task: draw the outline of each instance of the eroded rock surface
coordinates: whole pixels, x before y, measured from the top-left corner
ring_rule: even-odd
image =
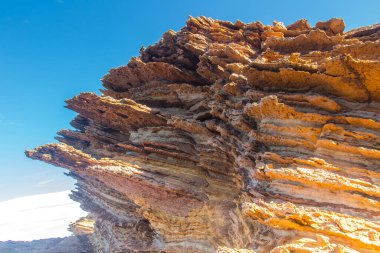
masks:
[[[104,88],[102,97],[92,93],[83,93],[67,101],[67,107],[80,113],[71,123],[76,130],[61,130],[57,138],[60,143],[46,145],[27,152],[29,157],[69,169],[70,175],[78,180],[78,189],[72,196],[96,219],[95,230],[90,239],[98,252],[380,252],[380,246],[380,39],[380,25],[360,28],[344,34],[344,20],[336,19],[318,23],[314,28],[304,19],[288,26],[276,21],[270,26],[257,22],[246,24],[240,21],[233,23],[203,17],[191,18],[180,32],[168,31],[157,44],[142,49],[140,57],[131,59],[128,65],[113,69],[103,79]]]

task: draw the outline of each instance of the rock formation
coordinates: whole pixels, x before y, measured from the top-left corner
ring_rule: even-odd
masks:
[[[85,235],[78,236],[73,236],[61,238],[54,238],[44,239],[29,241],[10,241],[0,242],[0,252],[3,253],[93,253],[91,245],[87,236]]]
[[[128,65],[113,69],[103,78],[104,89],[101,96],[91,93],[83,93],[67,101],[67,107],[79,113],[71,125],[77,130],[61,130],[57,139],[60,143],[50,144],[26,152],[27,156],[70,170],[69,175],[78,180],[77,188],[72,197],[81,203],[83,208],[91,213],[96,222],[91,241],[98,252],[380,252],[380,25],[365,27],[344,33],[344,20],[336,19],[318,23],[312,28],[306,19],[287,26],[280,22],[265,26],[260,22],[249,23],[220,21],[204,17],[190,18],[180,32],[168,31],[157,44],[141,49],[140,57],[131,59]]]

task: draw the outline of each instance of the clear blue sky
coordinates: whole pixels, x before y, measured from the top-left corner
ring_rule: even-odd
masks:
[[[250,22],[259,20],[268,25],[274,20],[289,24],[301,18],[307,18],[313,26],[317,21],[337,17],[344,18],[348,29],[380,22],[380,0],[304,1],[253,1],[233,1],[181,0],[171,1],[159,0],[155,1],[77,0],[0,0],[0,197],[0,201],[18,196],[57,191],[72,188],[73,182],[62,174],[63,170],[40,162],[28,159],[23,155],[23,151],[52,141],[58,130],[69,127],[69,122],[76,114],[64,108],[64,100],[70,98],[82,91],[98,91],[101,87],[100,79],[110,68],[126,64],[131,56],[137,56],[141,46],[155,43],[167,29],[179,30],[183,26],[189,15],[196,16],[203,15],[225,20]]]

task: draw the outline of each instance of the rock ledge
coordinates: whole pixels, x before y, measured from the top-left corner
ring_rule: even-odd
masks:
[[[178,32],[168,31],[157,44],[142,49],[140,57],[131,59],[128,65],[113,69],[103,78],[104,89],[102,97],[92,93],[83,93],[67,101],[67,107],[80,114],[71,122],[75,130],[63,130],[59,132],[58,143],[46,145],[26,152],[27,156],[69,169],[71,176],[78,180],[77,189],[72,195],[96,220],[95,231],[89,238],[97,252],[364,252],[380,252],[380,246],[380,39],[380,25],[360,28],[344,34],[344,20],[336,19],[318,23],[314,28],[304,19],[287,26],[280,22],[274,22],[272,26],[256,22],[246,24],[240,21],[233,23],[202,17],[196,18],[190,17],[185,27]]]

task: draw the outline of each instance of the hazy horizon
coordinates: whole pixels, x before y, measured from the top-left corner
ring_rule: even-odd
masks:
[[[28,241],[51,238],[64,237],[71,235],[68,229],[70,223],[75,221],[88,214],[80,208],[80,204],[74,201],[69,198],[69,191],[62,191],[53,193],[39,194],[31,196],[15,198],[11,200],[0,202],[0,241]]]

